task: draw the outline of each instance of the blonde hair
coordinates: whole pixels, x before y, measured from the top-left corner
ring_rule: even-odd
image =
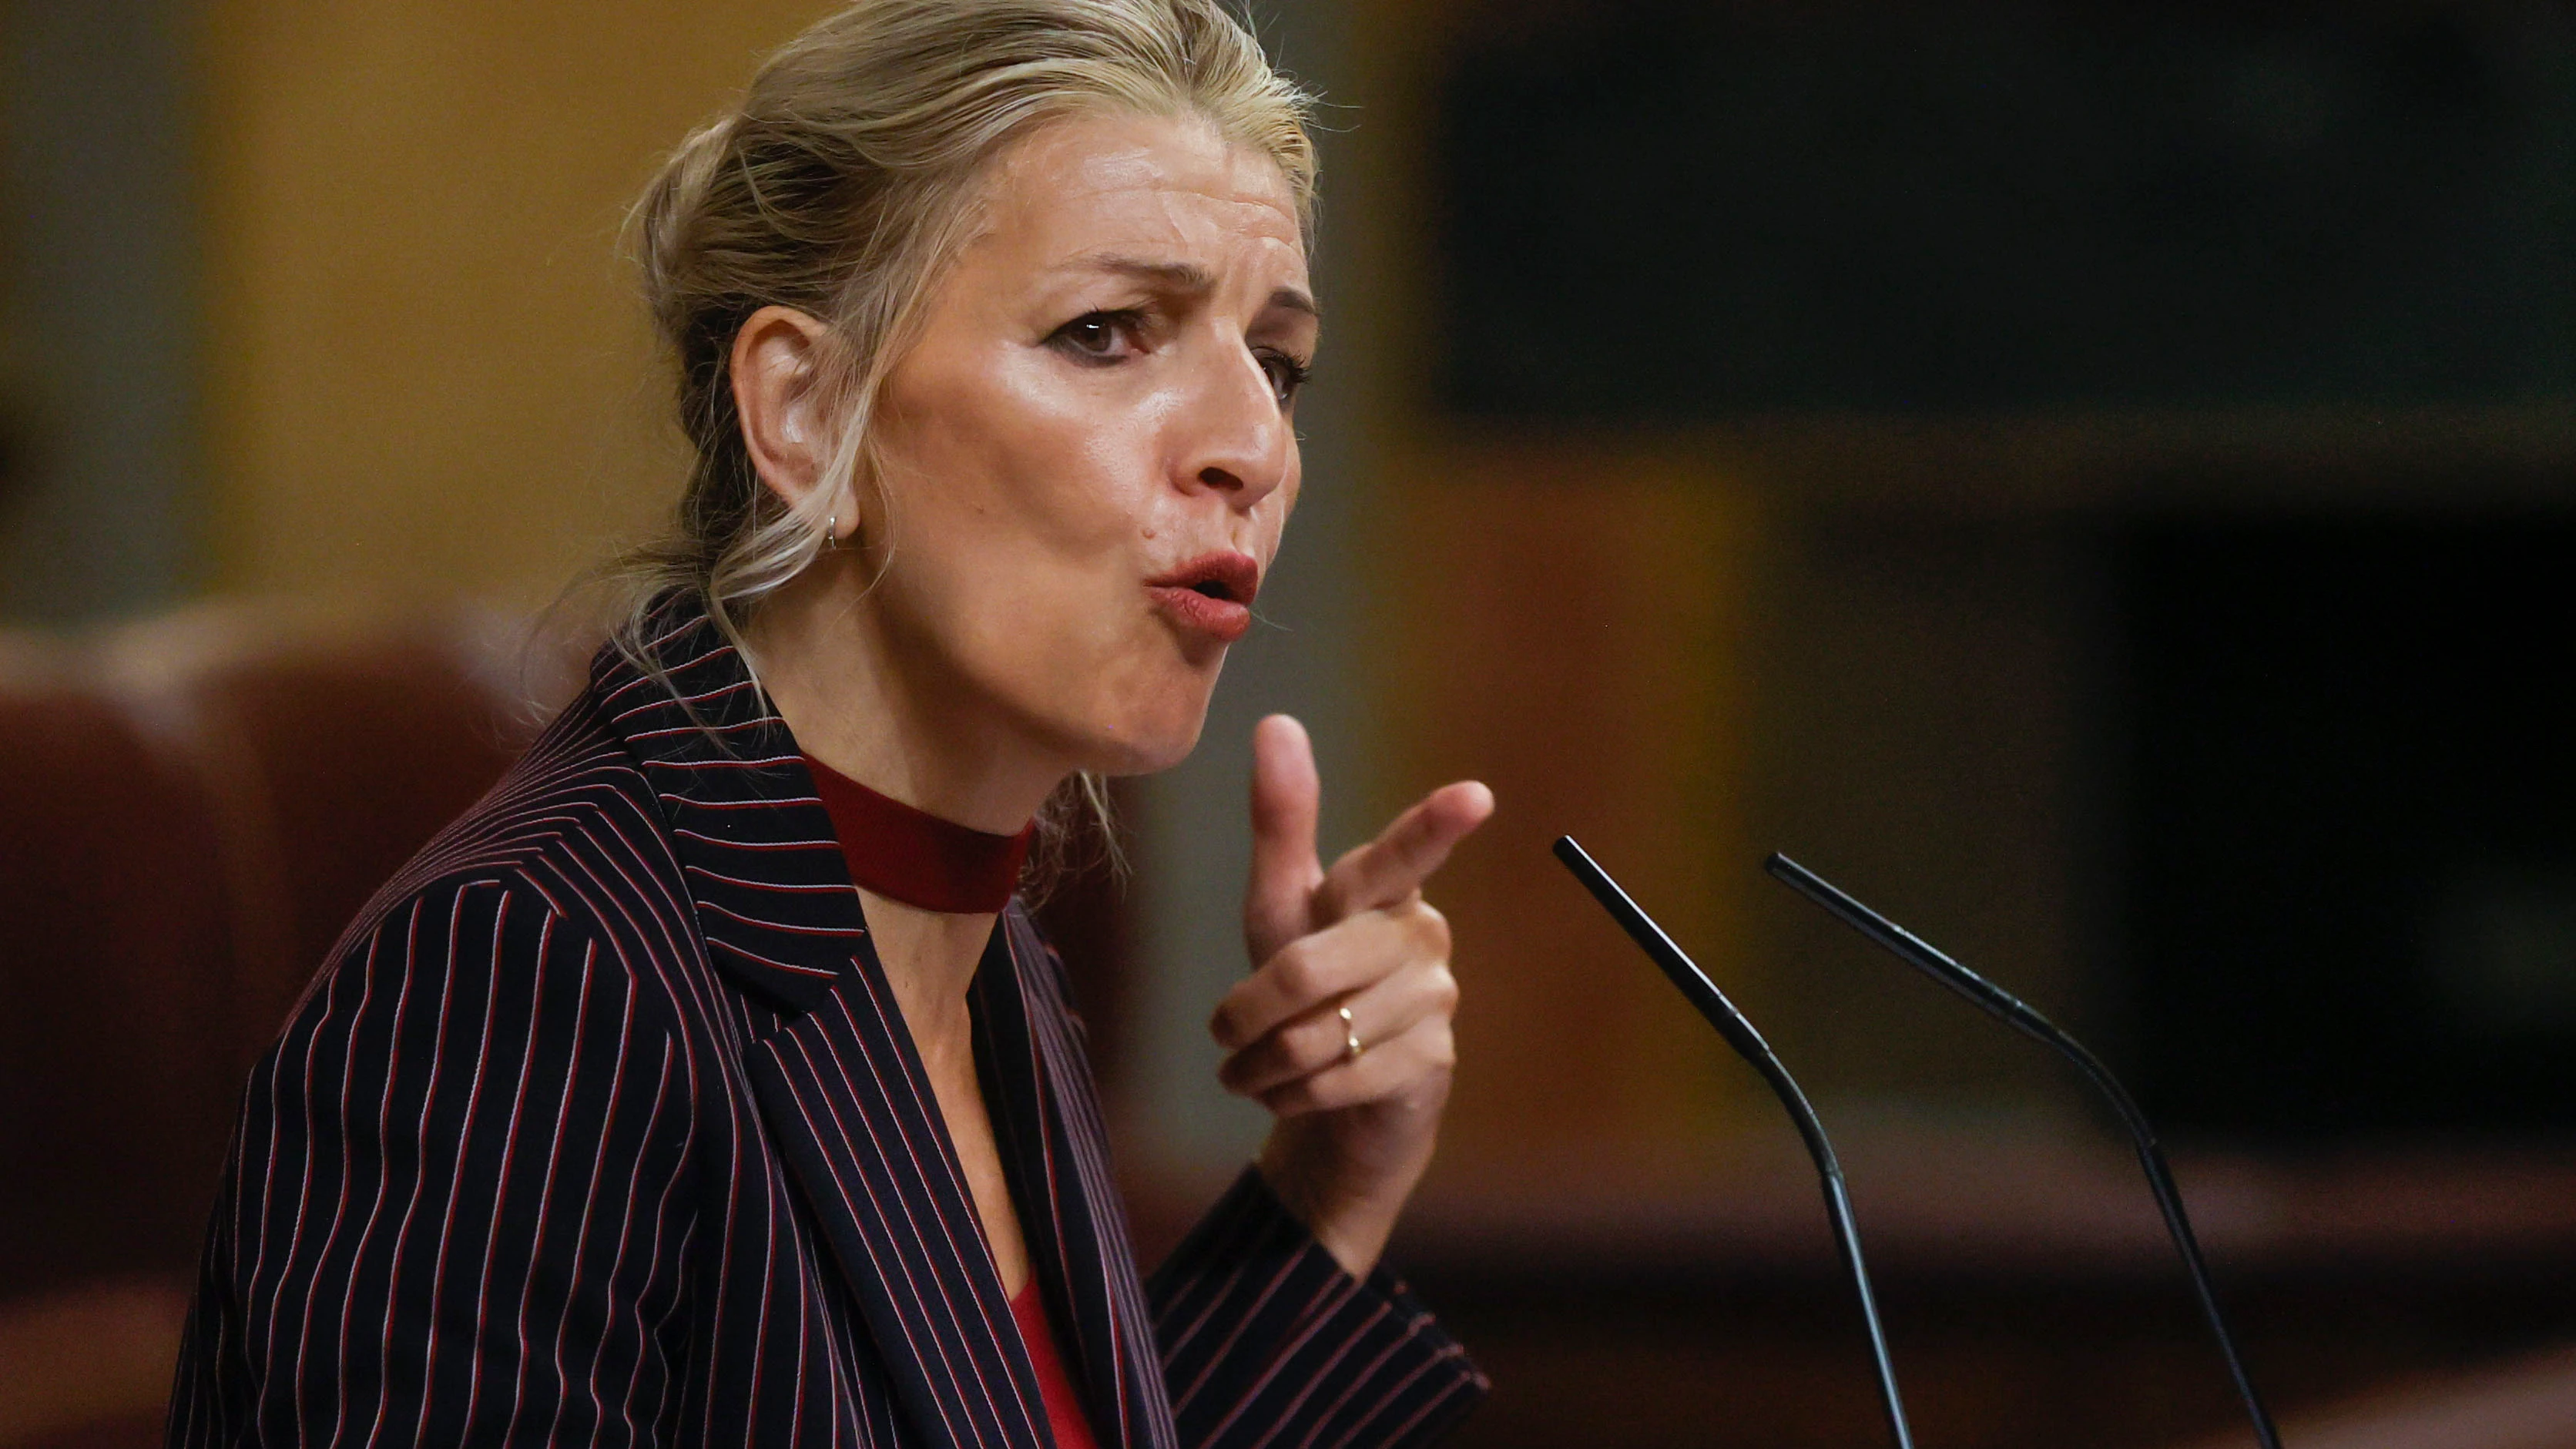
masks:
[[[997,155],[1041,126],[1071,116],[1106,112],[1196,118],[1280,165],[1310,228],[1317,161],[1307,127],[1313,100],[1269,64],[1250,29],[1218,0],[861,0],[809,29],[765,63],[738,104],[686,139],[639,202],[634,217],[646,299],[677,368],[679,420],[695,456],[673,531],[609,571],[623,598],[613,642],[650,668],[644,633],[654,604],[680,590],[696,594],[718,629],[741,648],[745,622],[763,598],[802,572],[823,548],[826,501],[877,479],[868,423],[877,395],[915,328],[928,296],[973,228],[979,186]],[[742,438],[729,376],[733,339],[752,313],[772,304],[795,308],[829,324],[828,397],[840,425],[833,467],[805,510],[791,509],[759,481]],[[1079,787],[1097,806],[1099,784],[1085,776]]]

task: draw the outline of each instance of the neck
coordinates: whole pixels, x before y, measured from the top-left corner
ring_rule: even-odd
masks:
[[[873,604],[867,569],[853,553],[820,562],[765,603],[750,632],[763,683],[804,752],[883,795],[950,821],[994,834],[1015,834],[1031,820],[1070,768],[1033,750],[925,647],[906,647]]]
[[[925,910],[862,889],[860,893],[873,945],[917,1050],[929,1065],[961,1053],[971,1062],[971,1022],[967,998],[997,917],[992,914],[960,914]]]
[[[859,559],[828,557],[764,603],[749,632],[763,684],[803,752],[878,793],[947,820],[994,834],[1014,834],[1026,825],[1068,770],[1014,741],[925,650],[901,647],[870,600]],[[966,1048],[969,1038],[966,997],[996,917],[926,910],[862,890],[873,945],[917,1045],[927,1058]]]

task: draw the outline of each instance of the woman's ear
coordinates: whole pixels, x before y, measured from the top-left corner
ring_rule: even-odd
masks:
[[[815,489],[826,486],[833,438],[825,411],[831,389],[825,385],[830,342],[827,327],[806,313],[782,306],[768,306],[754,313],[735,335],[730,364],[731,388],[747,453],[762,482],[792,510],[823,514],[838,537],[857,529],[855,499],[815,497]]]

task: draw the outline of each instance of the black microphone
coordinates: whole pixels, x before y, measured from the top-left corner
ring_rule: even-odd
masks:
[[[2167,1161],[2149,1122],[2125,1088],[2089,1050],[2022,1000],[1933,947],[1782,854],[1773,853],[1764,866],[1768,872],[1884,948],[1991,1015],[2063,1056],[2110,1102],[2133,1143],[2172,1240],[2187,1269],[2203,1311],[2264,1449],[2282,1449],[2277,1430],[2250,1378],[2219,1305],[2198,1243]]]
[[[1836,1244],[1853,1281],[1863,1313],[1888,1422],[1898,1449],[1914,1449],[1838,1159],[1805,1095],[1752,1024],[1670,938],[1569,835],[1554,842],[1553,852],[1736,1052],[1753,1065],[1790,1114],[1819,1173]]]

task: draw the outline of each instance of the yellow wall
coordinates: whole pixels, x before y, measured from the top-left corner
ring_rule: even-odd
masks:
[[[260,592],[469,591],[506,598],[541,599],[618,540],[654,523],[673,495],[679,456],[630,273],[617,251],[623,211],[664,152],[750,78],[760,57],[828,9],[828,0],[610,0],[534,5],[505,0],[218,0],[207,17],[209,445],[215,583]]]

